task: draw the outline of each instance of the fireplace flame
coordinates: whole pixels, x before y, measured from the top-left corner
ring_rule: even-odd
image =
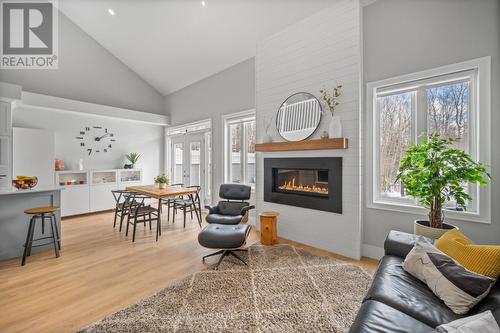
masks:
[[[297,179],[293,178],[291,180],[280,186],[278,186],[279,189],[284,190],[293,191],[306,192],[310,192],[322,194],[328,194],[328,188],[326,187],[322,187],[314,185],[304,185],[300,184],[296,185],[295,183]]]

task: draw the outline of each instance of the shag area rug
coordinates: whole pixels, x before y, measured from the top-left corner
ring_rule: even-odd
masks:
[[[109,316],[81,330],[86,333],[117,332],[269,332],[345,332],[351,325],[366,291],[371,281],[371,276],[359,267],[330,257],[321,256],[289,245],[278,245],[270,247],[259,245],[252,245],[247,253],[239,252],[241,256],[248,260],[249,265],[245,266],[229,256],[225,258],[218,271],[206,270],[198,272],[176,284],[163,290],[151,297]]]

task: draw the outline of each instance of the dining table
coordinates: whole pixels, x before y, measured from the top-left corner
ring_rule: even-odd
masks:
[[[199,195],[196,200],[194,196],[197,192],[196,187],[168,186],[161,188],[157,185],[141,185],[139,186],[132,186],[126,187],[127,191],[133,192],[147,196],[158,200],[158,211],[161,212],[162,200],[167,199],[176,198],[184,196],[188,196],[192,203],[195,208],[195,213],[201,227],[201,205]]]

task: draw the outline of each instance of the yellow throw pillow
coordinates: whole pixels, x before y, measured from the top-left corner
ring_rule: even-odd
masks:
[[[451,257],[467,269],[473,272],[496,279],[500,276],[500,246],[488,245],[479,245],[475,244],[464,235],[458,229],[454,229],[442,235],[435,243],[435,247],[446,254]]]

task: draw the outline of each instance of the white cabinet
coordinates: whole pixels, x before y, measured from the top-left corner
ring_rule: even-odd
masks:
[[[119,176],[118,181],[119,179],[118,188],[121,190],[123,190],[130,186],[137,186],[142,184],[142,170],[140,169],[122,169],[120,170],[119,171]]]
[[[11,107],[10,103],[0,101],[0,136],[10,136],[12,123],[11,122]]]
[[[90,211],[92,212],[106,210],[115,208],[115,200],[113,196],[111,191],[118,189],[117,183],[112,185],[106,184],[108,185],[96,185],[90,186]]]
[[[12,185],[12,141],[11,130],[12,126],[11,121],[11,107],[10,103],[0,101],[0,189],[10,189]]]
[[[66,186],[61,192],[61,216],[68,216],[82,214],[90,212],[89,195],[89,185],[73,185],[71,186]]]
[[[121,189],[125,189],[127,186],[142,185],[142,170],[138,169],[111,169],[109,170],[71,171],[58,171],[56,174],[56,185],[64,186],[65,190],[62,193],[62,216],[74,215],[113,209],[115,206],[115,199],[111,192],[112,190]]]
[[[105,210],[114,208],[115,204],[115,199],[110,191],[118,189],[118,170],[97,170],[95,171],[91,171],[90,201],[90,209],[92,212]]]

